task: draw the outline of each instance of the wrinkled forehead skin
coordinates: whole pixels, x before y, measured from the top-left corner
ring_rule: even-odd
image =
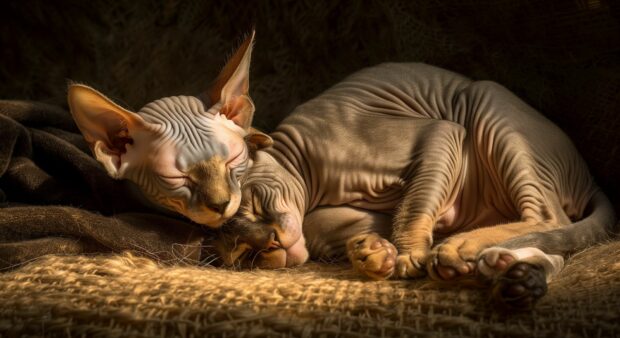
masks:
[[[240,151],[244,145],[242,141],[245,131],[219,113],[219,104],[206,111],[202,101],[195,97],[189,96],[176,96],[159,99],[146,105],[138,113],[144,120],[150,124],[159,137],[154,141],[171,152],[160,156],[173,157],[178,170],[185,171],[193,164],[218,156],[223,159],[228,159],[232,153]]]
[[[175,96],[157,100],[146,105],[138,113],[146,123],[147,131],[131,135],[135,141],[125,156],[127,166],[124,171],[124,177],[136,182],[148,198],[158,204],[174,210],[201,224],[208,226],[218,226],[226,219],[235,213],[240,201],[239,180],[247,168],[248,164],[247,147],[244,140],[247,132],[219,113],[221,104],[217,104],[206,110],[202,101],[193,96]],[[210,180],[196,182],[191,187],[185,185],[195,167],[206,163],[221,163],[226,167],[224,177],[217,176],[218,171],[211,172],[218,177],[216,181]],[[217,193],[217,188],[222,184],[226,185],[226,195],[230,194],[228,207],[218,215],[208,208],[206,201]]]

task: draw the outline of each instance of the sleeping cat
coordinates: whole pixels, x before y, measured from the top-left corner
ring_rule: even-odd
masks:
[[[435,279],[452,280],[478,272],[495,283],[495,288],[507,303],[517,306],[529,305],[544,293],[545,281],[562,269],[565,254],[606,238],[615,224],[615,216],[609,201],[593,181],[582,158],[561,130],[502,86],[489,81],[472,81],[458,74],[424,64],[383,64],[352,75],[317,97],[299,107],[272,132],[273,146],[257,152],[252,166],[242,180],[242,201],[238,215],[221,229],[215,245],[225,264],[269,268],[289,267],[301,264],[310,257],[331,259],[347,255],[356,269],[373,278],[412,278],[428,274]]]
[[[271,144],[269,137],[250,127],[255,105],[248,95],[250,60],[254,36],[253,32],[242,44],[222,70],[209,91],[200,98],[192,96],[176,96],[163,98],[149,103],[137,112],[131,112],[114,103],[104,95],[85,85],[75,84],[69,86],[68,101],[74,119],[97,159],[113,178],[130,180],[137,184],[146,197],[157,204],[184,215],[197,223],[211,227],[218,227],[237,211],[240,201],[240,178],[245,172],[249,164],[249,152]]]

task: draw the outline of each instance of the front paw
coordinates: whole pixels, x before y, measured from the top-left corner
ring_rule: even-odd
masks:
[[[355,270],[365,275],[378,280],[386,279],[392,276],[394,272],[396,255],[397,251],[393,244],[376,234],[372,233],[354,237],[347,242],[347,254]]]
[[[428,250],[412,250],[398,255],[396,262],[397,277],[405,279],[417,278],[426,276],[426,272],[424,267],[426,263],[428,256]]]
[[[427,266],[427,269],[430,277],[436,280],[441,280],[448,281],[471,275],[475,272],[476,266],[475,264],[478,253],[482,248],[480,243],[475,240],[454,237],[448,239],[444,242],[439,244],[432,249]]]

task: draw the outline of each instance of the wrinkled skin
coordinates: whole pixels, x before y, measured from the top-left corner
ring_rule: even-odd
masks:
[[[225,264],[268,268],[289,267],[303,263],[308,257],[334,259],[348,256],[357,270],[373,278],[412,278],[428,275],[434,279],[457,280],[479,271],[490,280],[497,278],[516,262],[526,262],[542,266],[548,279],[562,268],[564,255],[606,238],[615,222],[615,216],[609,202],[594,183],[584,162],[568,138],[553,124],[500,85],[485,81],[475,82],[451,72],[423,64],[383,64],[354,74],[312,100],[300,106],[272,132],[273,147],[257,151],[253,165],[242,182],[242,202],[238,213],[221,231],[214,244]]]
[[[251,162],[250,153],[271,143],[271,138],[250,127],[255,105],[248,96],[250,59],[254,35],[251,34],[228,62],[210,89],[200,97],[186,96],[167,97],[151,102],[137,112],[131,112],[121,107],[96,90],[84,85],[74,84],[69,87],[68,100],[72,115],[97,159],[114,179],[129,179],[138,186],[146,197],[156,204],[183,215],[197,223],[208,227],[217,228],[237,211],[241,200],[240,181]]]

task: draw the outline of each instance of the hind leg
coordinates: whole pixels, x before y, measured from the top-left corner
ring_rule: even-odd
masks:
[[[523,234],[540,230],[553,225],[550,224],[527,222],[515,222],[476,229],[471,231],[454,235],[448,238],[433,248],[430,254],[429,262],[426,267],[430,277],[439,280],[453,280],[463,276],[471,275],[477,269],[477,262],[481,251],[492,246]],[[503,260],[499,259],[496,264],[502,264]]]
[[[465,275],[469,275],[475,271],[478,254],[484,249],[518,236],[531,232],[549,230],[570,222],[556,196],[549,188],[549,176],[543,181],[539,175],[548,173],[539,169],[546,163],[540,163],[537,154],[541,145],[546,146],[549,142],[543,137],[539,143],[533,142],[532,133],[524,134],[518,122],[508,123],[510,117],[528,114],[531,109],[503,87],[493,83],[484,81],[473,83],[459,94],[455,110],[465,110],[477,123],[471,124],[468,134],[475,150],[471,153],[468,175],[479,175],[471,178],[470,190],[463,195],[466,200],[464,204],[478,202],[470,200],[478,200],[494,204],[488,208],[493,208],[505,215],[515,215],[514,223],[486,226],[452,236],[433,248],[426,266],[431,277],[444,280],[450,280]]]

